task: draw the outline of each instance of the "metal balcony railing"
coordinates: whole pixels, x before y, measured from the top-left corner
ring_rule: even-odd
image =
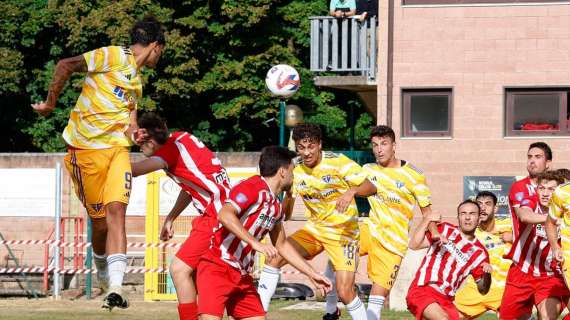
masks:
[[[376,17],[372,17],[362,22],[354,18],[350,18],[340,19],[329,16],[318,16],[316,17],[310,17],[311,23],[311,52],[310,69],[315,72],[324,71],[354,73],[359,73],[366,76],[370,79],[376,78],[377,54],[377,48]]]

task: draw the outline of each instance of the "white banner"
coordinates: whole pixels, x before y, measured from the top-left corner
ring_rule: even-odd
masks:
[[[131,195],[127,211],[127,215],[142,216],[146,214],[147,190],[147,180],[145,175],[133,179]],[[167,215],[174,205],[181,189],[173,180],[166,176],[160,178],[159,187],[160,192],[159,197],[159,215]],[[231,182],[232,186],[236,184],[240,181],[258,173],[257,168],[253,167],[232,167],[226,169]],[[198,215],[198,212],[191,203],[181,214],[183,216],[193,216]]]
[[[0,216],[55,216],[55,169],[23,168],[15,169],[0,169]],[[133,178],[131,195],[126,215],[142,216],[146,215],[147,205],[147,175]],[[159,211],[160,215],[167,215],[176,202],[180,188],[172,179],[165,176],[160,178]],[[243,168],[226,168],[232,185],[257,173],[257,168],[253,167]],[[181,215],[198,215],[196,209],[191,204]]]
[[[19,168],[17,169],[0,169],[0,216],[54,216],[55,212],[55,169],[35,168],[29,168],[23,169]]]

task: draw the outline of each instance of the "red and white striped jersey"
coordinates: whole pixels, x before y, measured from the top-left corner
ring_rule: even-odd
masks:
[[[489,256],[484,246],[476,238],[469,240],[462,235],[458,227],[448,223],[442,223],[438,225],[438,230],[440,234],[448,239],[448,243],[444,244],[438,241],[433,243],[429,230],[426,235],[431,244],[417,272],[414,280],[411,286],[423,286],[430,285],[441,293],[453,298],[458,289],[471,273],[476,282],[484,276],[483,263],[489,263]]]
[[[192,197],[192,202],[196,209],[202,214],[214,216],[221,208],[229,193],[231,186],[227,173],[221,162],[212,151],[209,150],[198,138],[187,132],[173,132],[167,141],[151,158],[157,159],[165,163],[167,167],[165,171],[176,183]],[[212,202],[216,210],[204,210]]]
[[[279,200],[276,195],[272,192],[269,186],[263,177],[256,175],[241,182],[231,189],[230,194],[226,202],[232,205],[237,211],[237,216],[245,229],[260,242],[267,233],[273,229],[275,225],[282,222],[284,215],[281,210],[281,205]],[[215,231],[214,238],[214,242],[212,248],[214,255],[220,258],[225,262],[238,269],[244,274],[251,272],[254,263],[255,251],[253,251],[251,246],[223,227],[221,226]]]
[[[536,187],[531,180],[529,176],[523,179],[513,183],[509,192],[509,204],[511,215],[511,220],[513,224],[513,230],[515,239],[521,230],[519,227],[519,220],[515,212],[515,208],[526,206],[534,209],[539,202]]]
[[[519,229],[509,252],[505,257],[511,259],[515,265],[519,266],[520,270],[527,274],[531,274],[536,277],[543,276],[551,276],[557,274],[562,274],[559,265],[553,257],[551,247],[546,236],[546,231],[543,224],[527,224],[520,222],[518,223]],[[535,213],[542,215],[547,215],[547,212],[542,211],[540,205],[530,202],[520,207],[528,207],[534,210]]]

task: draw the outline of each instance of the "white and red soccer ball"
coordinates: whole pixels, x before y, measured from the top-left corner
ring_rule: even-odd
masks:
[[[284,64],[280,64],[271,68],[268,72],[265,79],[267,88],[271,91],[271,93],[277,96],[284,97],[289,97],[296,93],[300,86],[300,77],[298,72],[292,67],[288,65]]]

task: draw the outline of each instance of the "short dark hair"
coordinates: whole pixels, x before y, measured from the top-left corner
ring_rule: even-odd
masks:
[[[322,139],[322,134],[321,130],[319,126],[315,124],[305,123],[301,123],[303,124],[299,124],[293,128],[293,132],[292,137],[295,142],[298,142],[302,140],[307,139],[311,141],[320,142]]]
[[[139,117],[137,121],[139,128],[146,129],[150,139],[154,139],[158,143],[162,145],[166,143],[170,135],[165,120],[161,118],[158,114],[152,112],[148,112]]]
[[[296,158],[296,153],[286,148],[278,146],[267,146],[262,149],[260,158],[259,163],[260,175],[264,177],[273,177],[278,171],[281,167],[287,167],[292,163],[292,159]]]
[[[161,24],[154,16],[148,16],[135,23],[135,25],[131,28],[130,32],[131,44],[140,44],[146,46],[156,41],[160,45],[165,45],[165,39],[163,26]]]
[[[543,142],[534,142],[529,146],[528,151],[529,151],[533,148],[538,148],[540,149],[544,152],[546,159],[551,161],[553,158],[552,150],[551,149],[548,144],[547,144]]]
[[[480,199],[478,198],[488,197],[492,199],[494,205],[497,205],[498,200],[496,195],[493,193],[489,191],[481,191],[476,195],[475,200]]]
[[[570,170],[565,168],[559,168],[561,169],[557,169],[556,171],[564,180],[569,181],[570,179]]]
[[[468,204],[474,204],[478,209],[480,213],[481,210],[479,205],[476,201],[469,199],[467,199],[463,201],[457,206],[457,214],[459,214],[459,211],[462,206]]]
[[[386,137],[390,138],[394,143],[395,141],[395,134],[392,128],[388,126],[383,125],[379,125],[374,127],[373,127],[370,134],[370,140],[374,137],[383,138],[381,137]]]
[[[544,180],[548,181],[552,181],[552,180],[556,181],[559,185],[565,183],[564,178],[560,175],[559,175],[557,171],[552,170],[548,170],[539,174],[537,177],[537,183],[539,184]]]

